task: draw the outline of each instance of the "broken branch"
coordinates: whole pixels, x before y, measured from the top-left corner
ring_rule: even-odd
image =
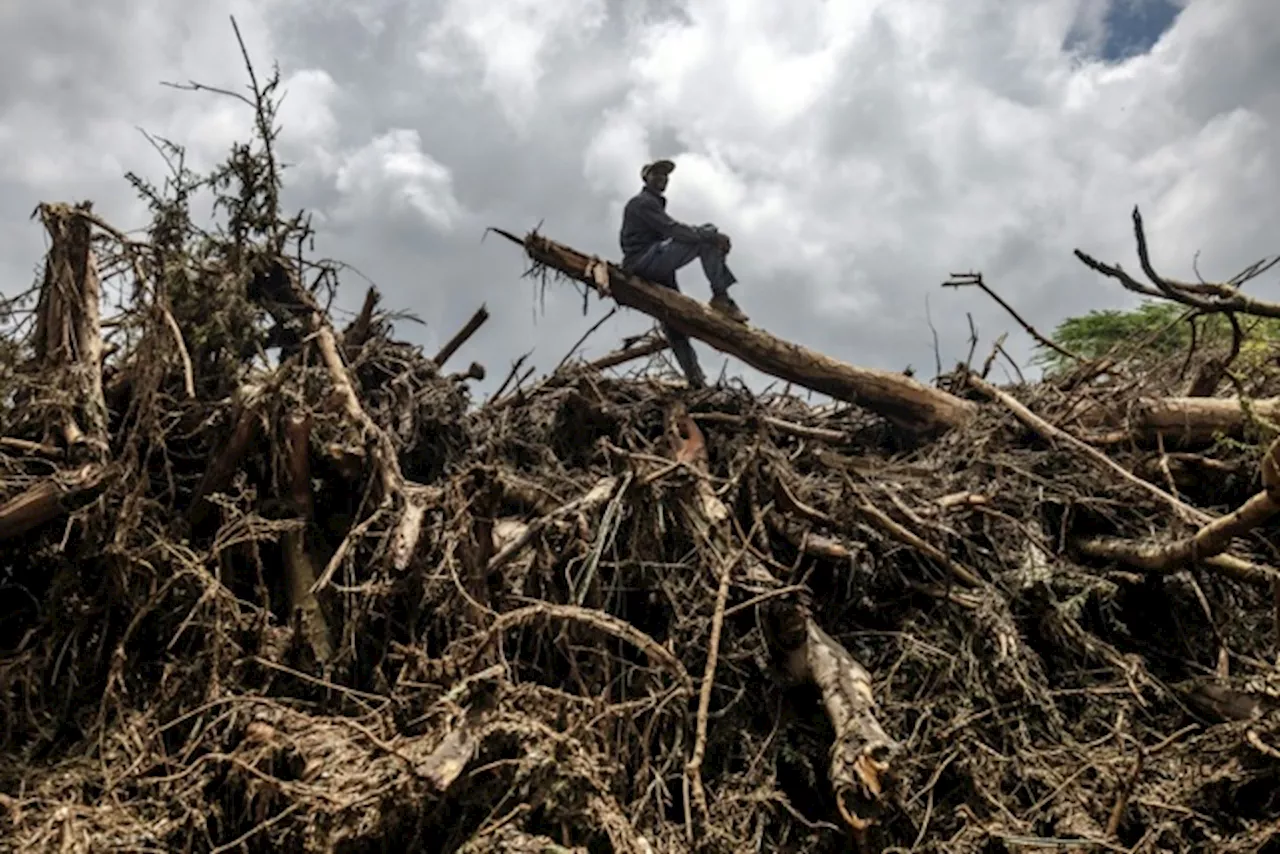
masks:
[[[472,316],[464,326],[442,347],[433,360],[437,366],[442,367],[448,360],[489,318],[489,313],[486,306],[482,305]]]

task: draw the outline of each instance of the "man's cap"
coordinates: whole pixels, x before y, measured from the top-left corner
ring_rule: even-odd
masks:
[[[647,179],[651,173],[671,173],[675,168],[675,163],[668,159],[660,159],[647,164],[642,168],[641,173],[642,179]]]

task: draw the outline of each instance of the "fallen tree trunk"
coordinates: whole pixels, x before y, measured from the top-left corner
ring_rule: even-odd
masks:
[[[841,815],[855,833],[861,835],[872,825],[882,791],[882,781],[900,747],[879,724],[870,674],[848,651],[817,624],[804,602],[780,598],[771,602],[772,645],[788,679],[796,683],[811,683],[817,687],[836,736],[830,754],[830,778]],[[705,477],[707,462],[705,439],[699,428],[683,409],[675,408],[669,413],[668,430],[676,461],[684,463],[700,475],[692,492],[679,505],[687,524],[725,565],[722,588],[735,563],[740,562],[748,582],[774,590],[783,586],[749,548],[734,545],[730,512]],[[699,743],[704,742],[707,711],[705,701],[699,709],[699,734],[690,768],[695,796],[703,801],[701,782],[697,775],[700,763]],[[704,678],[704,693],[714,677],[714,654]],[[721,600],[713,627],[713,638],[724,612]]]
[[[1274,422],[1280,419],[1280,399],[1267,399],[1242,402],[1239,398],[1180,397],[1151,399],[1140,403],[1131,414],[1130,423],[1132,430],[1148,435],[1163,433],[1166,440],[1199,441],[1211,441],[1217,434],[1238,435],[1251,418]]]
[[[764,331],[731,320],[690,297],[633,276],[537,234],[531,234],[522,241],[504,232],[499,232],[521,245],[535,262],[557,270],[615,298],[619,304],[638,310],[676,329],[773,376],[876,412],[907,428],[926,431],[958,427],[967,422],[976,411],[976,405],[898,373],[856,367],[804,347],[777,338]]]
[[[1122,415],[1098,406],[1074,422],[1082,429],[1080,437],[1095,445],[1121,445],[1130,443],[1151,444],[1161,441],[1167,446],[1187,446],[1207,444],[1222,436],[1235,438],[1241,436],[1247,424],[1280,425],[1280,398],[1267,398],[1243,401],[1239,398],[1216,398],[1197,396],[1144,398],[1127,406]]]

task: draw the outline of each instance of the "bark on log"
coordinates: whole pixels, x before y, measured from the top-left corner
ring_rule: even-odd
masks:
[[[1280,398],[1268,398],[1242,402],[1239,398],[1219,398],[1192,396],[1142,399],[1136,402],[1121,415],[1097,408],[1080,418],[1081,437],[1096,445],[1125,444],[1131,442],[1146,444],[1162,440],[1166,446],[1183,447],[1212,443],[1218,436],[1239,437],[1252,419],[1273,424],[1280,423]]]
[[[876,706],[870,674],[841,644],[820,628],[804,603],[780,598],[772,602],[775,646],[788,678],[797,682],[809,682],[817,686],[836,735],[830,756],[830,776],[840,813],[853,830],[861,835],[872,825],[882,792],[882,779],[901,747],[885,731],[876,717]],[[783,586],[750,549],[734,545],[730,513],[705,477],[700,477],[678,505],[690,529],[724,561],[739,556],[745,577],[752,583],[774,589]],[[669,413],[669,432],[675,459],[699,473],[706,473],[706,440],[694,421],[678,406]]]
[[[904,427],[925,431],[950,429],[966,423],[976,411],[976,405],[898,373],[855,367],[817,352],[781,340],[757,328],[731,320],[690,297],[630,275],[612,265],[607,265],[608,290],[619,304],[638,310],[678,330],[773,376],[875,411]],[[534,233],[521,240],[503,232],[508,238],[520,243],[535,262],[555,269],[600,291],[594,272],[599,269],[599,261]]]
[[[1242,402],[1239,398],[1182,397],[1145,400],[1135,408],[1130,421],[1131,429],[1149,436],[1162,432],[1166,440],[1180,440],[1186,442],[1212,441],[1216,434],[1238,435],[1242,430],[1251,412],[1254,417],[1273,422],[1280,420],[1280,399],[1266,399]]]
[[[63,204],[43,204],[37,209],[50,240],[41,291],[37,306],[33,345],[39,369],[45,372],[67,397],[68,403],[61,408],[59,429],[68,448],[87,447],[92,459],[102,463],[109,453],[106,405],[103,392],[102,369],[103,349],[100,322],[101,287],[96,260],[92,247],[90,222],[77,211],[89,211],[86,203],[75,209]]]

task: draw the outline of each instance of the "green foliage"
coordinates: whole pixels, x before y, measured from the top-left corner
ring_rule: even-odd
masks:
[[[1086,359],[1094,359],[1110,354],[1121,357],[1135,357],[1155,361],[1186,352],[1194,339],[1200,351],[1229,348],[1232,340],[1232,326],[1226,315],[1193,316],[1190,309],[1177,303],[1149,300],[1130,310],[1096,310],[1063,320],[1054,331],[1053,339],[1064,348]],[[1280,343],[1280,319],[1241,317],[1239,321],[1245,337],[1241,355],[1246,357],[1257,351],[1269,352],[1276,343]],[[1051,372],[1071,366],[1072,360],[1042,345],[1034,358],[1036,362]]]

